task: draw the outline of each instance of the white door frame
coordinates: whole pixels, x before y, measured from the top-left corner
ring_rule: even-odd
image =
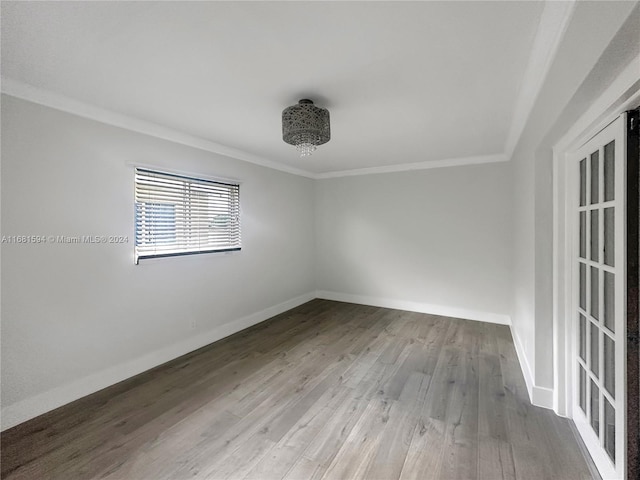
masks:
[[[567,169],[569,165],[568,155],[574,151],[615,119],[623,112],[636,106],[640,100],[640,81],[637,75],[637,66],[640,61],[640,56],[634,59],[591,107],[560,140],[553,148],[553,208],[554,212],[553,251],[553,353],[554,375],[553,408],[558,415],[571,417],[573,404],[572,391],[573,380],[572,355],[573,348],[572,321],[573,316],[571,292],[572,285],[573,237],[569,225],[567,214],[572,205],[573,191],[572,178]]]
[[[571,228],[572,268],[567,273],[572,279],[573,287],[572,304],[570,321],[571,343],[572,404],[571,416],[603,479],[624,479],[626,444],[626,380],[625,376],[626,358],[626,263],[624,244],[626,237],[626,180],[626,139],[627,113],[622,113],[603,130],[570,155],[569,172],[567,176],[567,191],[571,204],[566,226]],[[609,199],[605,198],[606,173],[604,146],[615,140],[615,193]],[[605,342],[607,338],[615,341],[615,387],[613,391],[607,389]],[[615,409],[615,463],[611,460],[604,447],[607,440],[608,427],[606,419],[607,403]],[[605,317],[606,305],[604,272],[612,272],[615,286],[615,318]],[[605,252],[612,252],[606,246],[606,211],[612,212],[615,219],[615,259],[606,257]],[[586,375],[583,393],[586,397],[581,409],[578,400],[578,380],[576,376],[579,364]],[[578,264],[586,267],[582,285],[584,305],[578,308]],[[586,327],[581,336],[583,340],[582,360],[578,361],[578,312]],[[595,163],[598,167],[595,186],[590,180],[593,173],[592,156],[600,153],[600,160]],[[579,202],[578,180],[582,175],[584,183],[584,203]],[[596,307],[594,312],[592,281],[594,270],[597,274]],[[598,416],[593,427],[592,408],[594,385],[596,389],[596,409]],[[596,224],[596,252],[593,248],[593,213],[599,219]],[[594,346],[592,336],[597,333],[595,348],[597,363],[594,368],[591,351]],[[582,216],[584,230],[578,228],[578,211]],[[579,255],[578,247],[581,236],[582,241],[580,249],[584,248],[583,255]],[[597,186],[595,202],[592,189]],[[607,319],[615,324],[607,327]],[[578,176],[580,166],[585,170]]]

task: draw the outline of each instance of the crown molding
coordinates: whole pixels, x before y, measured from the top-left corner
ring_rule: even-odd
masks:
[[[544,6],[543,11],[540,19],[527,65],[516,103],[512,119],[511,126],[505,147],[506,156],[510,159],[519,141],[541,89],[556,55],[576,6],[576,0],[564,1],[552,1],[546,0]]]
[[[391,173],[457,166],[480,164],[502,162],[507,161],[508,157],[503,153],[499,154],[453,158],[395,165],[363,168],[350,170],[326,172],[314,175],[316,179],[323,179],[350,176]]]
[[[1,78],[1,93],[110,125],[188,146],[276,170],[313,179],[322,179],[352,176],[389,173],[447,167],[509,161],[523,132],[533,107],[555,57],[575,8],[576,0],[564,1],[546,1],[536,33],[531,53],[519,92],[504,153],[489,155],[463,157],[394,165],[318,173],[286,165],[234,148],[157,124],[115,112],[8,78]]]
[[[109,110],[9,78],[1,77],[0,91],[4,94],[106,124],[180,144],[280,171],[312,179],[323,179],[350,176],[391,173],[436,168],[508,161],[508,157],[503,153],[489,155],[462,157],[393,165],[317,173],[289,166],[202,138],[185,133],[174,129]]]
[[[305,170],[287,166],[235,148],[230,147],[199,137],[157,124],[112,111],[59,94],[29,85],[25,83],[8,78],[2,77],[0,89],[4,94],[86,118],[117,127],[199,149],[261,166],[304,177],[314,178],[315,174]]]

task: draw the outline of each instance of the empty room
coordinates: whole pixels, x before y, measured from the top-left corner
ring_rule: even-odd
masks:
[[[1,64],[0,265],[1,479],[217,480],[508,480],[637,479],[640,405],[638,306],[640,192],[640,1],[328,1],[0,1]]]

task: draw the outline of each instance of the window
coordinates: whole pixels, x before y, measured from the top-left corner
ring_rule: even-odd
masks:
[[[240,250],[239,185],[200,179],[137,168],[135,174],[135,260],[137,265],[139,259],[201,253]]]

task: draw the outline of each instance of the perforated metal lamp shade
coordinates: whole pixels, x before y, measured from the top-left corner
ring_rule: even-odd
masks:
[[[301,99],[297,105],[291,106],[283,110],[282,115],[283,140],[288,144],[295,145],[302,156],[308,156],[315,150],[317,146],[328,142],[331,139],[330,128],[329,110],[315,106],[311,100],[305,99]]]

